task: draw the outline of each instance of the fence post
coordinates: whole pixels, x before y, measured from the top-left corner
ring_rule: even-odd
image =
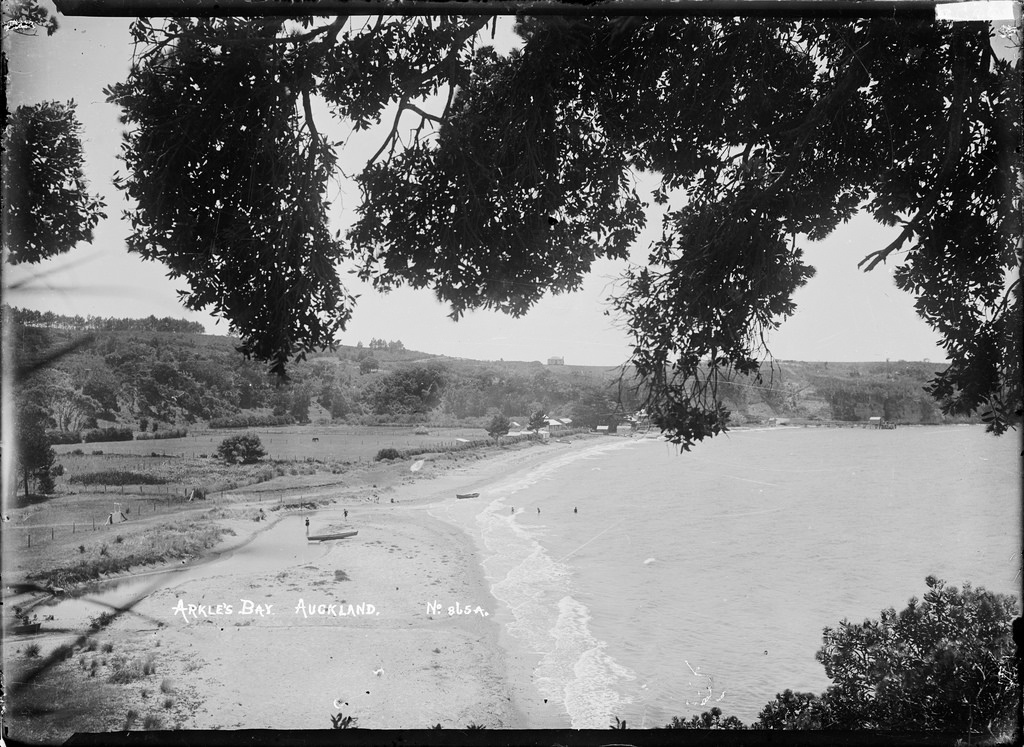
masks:
[[[51,527],[51,540],[55,539],[54,538],[54,527]]]
[[[28,537],[28,546],[30,549],[31,545],[31,535],[29,532]]]

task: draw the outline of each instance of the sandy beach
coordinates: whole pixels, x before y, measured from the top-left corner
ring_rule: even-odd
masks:
[[[352,717],[359,728],[464,728],[472,724],[495,728],[526,728],[538,725],[529,712],[537,707],[530,683],[531,657],[508,650],[500,621],[502,616],[482,571],[480,549],[470,534],[437,516],[437,506],[461,493],[480,492],[484,502],[487,486],[567,452],[568,442],[457,458],[440,457],[362,476],[358,487],[322,491],[336,502],[320,510],[267,511],[267,522],[237,521],[238,535],[217,549],[218,557],[183,569],[96,635],[97,650],[59,663],[47,677],[62,680],[66,710],[80,713],[73,730],[114,731],[151,716],[164,729],[326,729],[339,714]],[[154,673],[124,684],[100,683],[113,659],[151,662]],[[306,534],[340,526],[359,530],[356,537],[319,543],[307,541]],[[234,506],[253,511],[273,508],[258,499]],[[67,731],[46,729],[50,738],[66,736]],[[91,658],[101,656],[98,675]]]

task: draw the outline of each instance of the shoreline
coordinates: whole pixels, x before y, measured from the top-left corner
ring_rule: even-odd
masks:
[[[590,439],[576,449],[562,449],[550,454],[549,458],[523,461],[493,475],[478,485],[485,492],[480,500],[489,504],[501,501],[501,509],[495,512],[486,504],[470,515],[459,506],[448,504],[445,518],[458,526],[472,538],[482,565],[494,563],[497,570],[493,576],[486,572],[489,590],[502,611],[498,620],[501,624],[500,637],[506,658],[507,675],[512,684],[516,708],[524,719],[521,728],[534,729],[569,730],[576,728],[564,692],[546,692],[536,678],[547,679],[540,671],[549,665],[554,650],[535,650],[539,642],[530,635],[522,637],[523,619],[495,589],[504,585],[534,558],[534,554],[509,556],[499,549],[507,535],[503,525],[506,507],[514,505],[520,515],[525,509],[520,503],[525,500],[529,506],[528,515],[532,517],[532,505],[526,495],[515,498],[516,494],[540,481],[550,480],[551,474],[582,457],[624,447],[638,439],[604,438]],[[529,521],[526,525],[515,524],[529,533]],[[520,630],[519,634],[511,633],[510,624]],[[538,645],[545,649],[546,642]]]
[[[429,723],[409,722],[407,710],[428,714],[429,710],[415,694],[418,690],[416,672],[404,672],[406,708],[401,713],[378,702],[381,713],[357,717],[360,728],[427,728],[438,722],[443,728],[464,728],[473,722],[491,728],[569,728],[568,715],[563,713],[556,724],[537,707],[540,697],[533,685],[533,672],[541,657],[522,651],[520,642],[512,639],[504,625],[510,613],[494,595],[482,565],[486,558],[477,533],[434,511],[439,507],[456,504],[455,492],[477,491],[533,469],[567,453],[571,441],[451,460],[451,464],[438,465],[434,459],[426,464],[437,470],[409,476],[398,484],[376,487],[377,502],[364,502],[366,496],[350,496],[348,521],[360,530],[360,538],[368,542],[373,530],[389,532],[390,537],[404,528],[410,541],[416,533],[430,532],[431,540],[420,546],[417,567],[412,570],[412,580],[428,574],[427,566],[445,564],[448,578],[434,578],[430,586],[443,587],[447,579],[450,593],[430,594],[419,601],[420,615],[446,626],[420,631],[426,644],[434,644],[431,651],[453,652],[452,637],[462,645],[464,654],[446,668],[430,664],[441,680],[430,680],[430,687],[438,687],[444,694],[448,717],[428,718]],[[346,507],[341,500],[332,506],[297,512],[323,522],[343,517]],[[380,635],[366,634],[368,643],[396,646],[388,634],[401,629],[417,630],[417,622],[405,620],[406,627],[392,627],[379,631]],[[485,619],[476,614],[445,616],[453,601],[456,607],[472,607],[488,613]],[[462,689],[451,682],[454,669],[463,673]],[[435,619],[430,616],[429,603],[441,603]],[[375,564],[368,558],[360,565],[372,574]],[[198,720],[194,728],[212,728],[213,722]],[[311,728],[307,725],[277,725],[271,728]],[[380,661],[381,676],[387,678],[389,668]],[[373,587],[378,594],[383,592],[379,578]],[[406,588],[401,584],[393,590],[400,596]],[[446,562],[442,548],[452,553]],[[484,497],[474,507],[482,510]],[[338,701],[348,707],[353,701]],[[478,697],[488,691],[492,697]]]
[[[103,647],[113,643],[114,658],[77,651],[70,660],[56,664],[44,679],[61,678],[68,699],[78,701],[74,730],[112,731],[125,729],[126,713],[162,718],[162,728],[236,728],[303,729],[329,728],[334,713],[355,716],[359,728],[466,728],[472,723],[492,728],[530,728],[536,724],[527,707],[534,665],[508,638],[501,609],[483,569],[484,557],[473,534],[428,510],[480,486],[495,483],[568,452],[567,442],[457,458],[428,458],[416,473],[387,467],[363,476],[367,484],[323,493],[341,492],[329,507],[287,509],[264,524],[237,517],[229,522],[252,530],[226,540],[183,567],[146,568],[99,582],[128,582],[173,569],[174,576],[107,627],[91,634]],[[158,675],[127,684],[106,684],[113,658],[135,659],[155,655]],[[345,518],[360,535],[336,542],[307,543],[303,525],[308,516],[313,527]],[[375,608],[375,615],[308,616],[298,613],[298,599],[306,605],[362,605]],[[15,735],[58,739],[71,733],[45,728],[45,718],[28,723],[15,717]],[[8,641],[7,659],[16,659],[15,645],[39,642],[43,656],[67,641],[56,633]],[[232,615],[188,617],[173,611],[178,600],[185,604],[233,606]],[[240,615],[242,600],[274,609],[266,617]],[[246,510],[260,506],[241,489],[230,508]],[[93,658],[104,663],[89,673]]]

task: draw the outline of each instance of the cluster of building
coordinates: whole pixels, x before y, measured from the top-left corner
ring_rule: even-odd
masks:
[[[545,427],[541,428],[537,433],[543,438],[547,438],[553,435],[556,436],[568,432],[572,426],[572,419],[568,418],[547,418]],[[533,432],[529,429],[530,417],[514,417],[510,419],[510,428],[509,435],[527,435]]]

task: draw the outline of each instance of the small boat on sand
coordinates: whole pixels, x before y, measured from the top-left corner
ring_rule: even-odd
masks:
[[[344,530],[342,531],[330,531],[326,533],[314,535],[309,535],[307,539],[310,541],[319,541],[341,539],[357,535],[359,530]]]
[[[472,493],[456,494],[457,499],[466,499],[475,498],[480,495],[477,491]]]

